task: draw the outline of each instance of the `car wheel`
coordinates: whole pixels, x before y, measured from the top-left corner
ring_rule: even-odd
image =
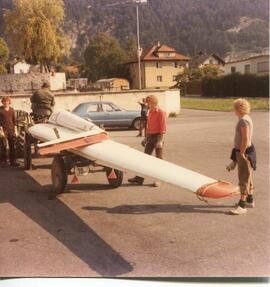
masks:
[[[132,124],[132,128],[138,130],[140,129],[141,119],[140,118],[136,118],[133,122]]]

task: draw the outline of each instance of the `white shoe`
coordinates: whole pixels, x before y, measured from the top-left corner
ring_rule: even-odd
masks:
[[[230,211],[231,214],[236,215],[242,215],[246,213],[247,213],[247,209],[246,208],[242,208],[239,206],[238,205],[235,209],[231,210]]]

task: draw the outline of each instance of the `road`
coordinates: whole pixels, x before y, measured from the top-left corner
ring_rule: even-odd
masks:
[[[105,276],[181,276],[269,276],[270,267],[269,188],[269,112],[254,112],[252,115],[255,127],[254,140],[258,154],[258,168],[255,174],[255,191],[256,207],[243,216],[233,216],[226,213],[238,199],[237,197],[213,201],[208,205],[198,200],[193,193],[165,184],[158,188],[151,187],[152,180],[147,177],[145,187],[129,186],[127,179],[134,174],[125,174],[124,183],[120,188],[112,190],[108,188],[104,174],[96,174],[81,178],[80,184],[69,184],[67,191],[53,200],[47,200],[50,193],[50,159],[35,159],[35,170],[24,172],[21,168],[14,169],[4,168],[0,169],[0,277],[27,276],[70,276],[74,277]],[[229,160],[236,119],[232,113],[184,110],[178,118],[169,118],[165,152],[166,159],[182,166],[212,177],[237,183],[236,171],[229,173],[224,169]],[[141,138],[136,137],[136,131],[112,131],[111,136],[116,140],[139,149]]]

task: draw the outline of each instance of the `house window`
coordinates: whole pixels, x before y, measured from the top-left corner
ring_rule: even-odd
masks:
[[[210,59],[209,62],[210,65],[213,65],[213,59]]]
[[[260,62],[258,63],[257,64],[257,71],[258,73],[263,72],[269,72],[269,62]]]
[[[157,76],[157,80],[158,82],[162,82],[162,76]]]
[[[173,81],[177,81],[177,76],[175,75],[173,75]]]
[[[178,62],[173,62],[172,65],[175,69],[176,68],[178,67]]]
[[[231,69],[231,73],[236,73],[236,67],[232,66]]]
[[[156,68],[162,68],[162,63],[160,62],[156,62]]]
[[[170,57],[171,55],[171,53],[164,53],[165,58],[166,57]]]
[[[248,65],[245,65],[244,70],[245,68],[245,74],[249,74],[250,72],[250,64],[246,64]]]

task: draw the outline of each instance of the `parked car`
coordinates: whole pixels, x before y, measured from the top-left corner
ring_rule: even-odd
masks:
[[[72,112],[77,115],[83,118],[90,120],[95,124],[99,126],[110,127],[125,127],[135,129],[139,129],[140,125],[141,111],[131,111],[123,109],[111,102],[97,101],[99,102],[87,102],[79,104]]]

